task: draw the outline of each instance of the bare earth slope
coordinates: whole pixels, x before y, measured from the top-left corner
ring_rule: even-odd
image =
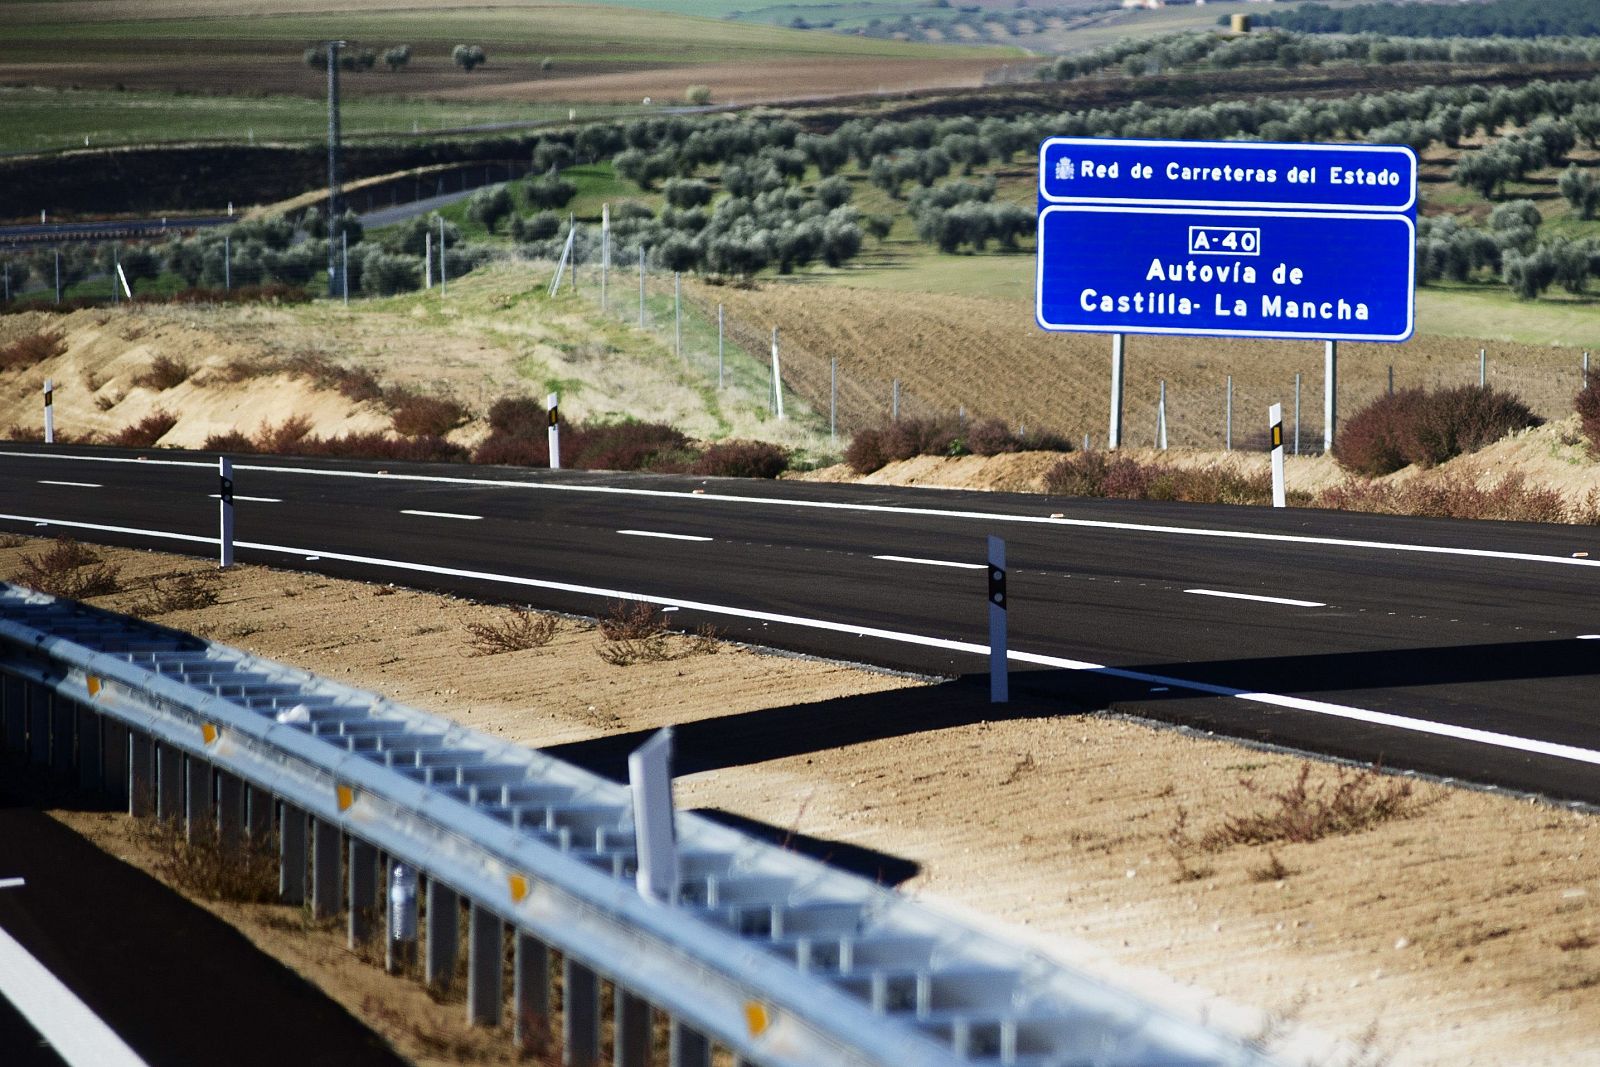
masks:
[[[916,866],[904,889],[930,902],[990,916],[1081,965],[1310,1056],[1309,1062],[1433,1065],[1600,1062],[1600,820],[1534,801],[1415,782],[1400,819],[1308,843],[1204,848],[1198,842],[1227,819],[1275,808],[1270,794],[1291,788],[1303,762],[1290,756],[1104,716],[1063,716],[1045,707],[992,708],[963,683],[926,687],[908,679],[731,647],[709,654],[682,640],[668,661],[617,667],[600,659],[595,631],[572,620],[546,649],[469,659],[464,626],[502,610],[387,587],[243,567],[222,578],[218,606],[166,615],[159,620],[399,697],[483,729],[584,760],[596,754],[586,741],[680,723],[680,804],[718,808],[812,837],[862,846]],[[254,921],[243,907],[218,908],[333,989],[348,1005],[429,1064],[446,1058],[417,1044],[407,1021],[370,992],[370,969],[353,968],[331,939],[314,951],[300,947],[293,917]],[[125,591],[99,601],[115,608],[138,600],[148,576],[177,569],[204,573],[209,564],[153,554],[106,551],[123,566]],[[1347,772],[1319,763],[1308,773],[1313,796],[1325,796]],[[0,575],[10,575],[36,541],[0,548]],[[117,840],[106,818],[62,815],[87,831]],[[417,1018],[442,1015],[421,999]]]

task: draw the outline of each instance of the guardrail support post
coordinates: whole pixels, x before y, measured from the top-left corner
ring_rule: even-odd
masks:
[[[169,744],[157,742],[157,776],[156,817],[163,822],[173,822],[179,817],[183,793],[183,754]]]
[[[671,1021],[669,1044],[669,1067],[710,1067],[710,1043],[706,1037],[677,1019]]]
[[[492,1027],[498,1025],[502,1019],[503,996],[502,974],[503,964],[503,925],[501,919],[473,900],[469,906],[469,943],[467,1007],[469,1025]]]
[[[341,831],[337,825],[319,817],[314,820],[312,844],[312,868],[311,872],[312,918],[321,919],[337,915],[341,901]]]
[[[88,706],[75,704],[77,743],[77,759],[78,781],[80,788],[89,791],[98,791],[102,785],[101,770],[102,741],[101,734],[101,717]]]
[[[154,753],[152,740],[147,734],[130,730],[129,735],[127,772],[128,776],[128,812],[131,817],[147,817],[154,813],[155,793]]]
[[[245,788],[246,831],[251,841],[258,845],[268,839],[273,827],[274,796],[268,791],[248,784]]]
[[[44,687],[25,681],[26,699],[28,710],[28,748],[30,762],[43,767],[48,764],[50,751],[50,691]]]
[[[373,933],[373,911],[377,903],[376,869],[377,857],[374,846],[351,835],[348,839],[348,887],[349,907],[347,929],[347,946],[353,950],[370,939]]]
[[[651,1047],[651,1008],[648,1002],[618,985],[615,989],[614,1067],[648,1067]]]
[[[129,780],[127,771],[129,758],[128,748],[130,737],[129,729],[124,725],[107,718],[101,721],[100,781],[102,790],[121,807],[127,805]]]
[[[282,806],[279,833],[280,847],[279,897],[286,904],[301,904],[305,901],[306,864],[307,812],[284,802]]]
[[[601,1020],[599,1004],[599,983],[595,972],[568,956],[563,956],[564,1003],[563,1040],[563,1064],[569,1067],[586,1067],[599,1061]]]
[[[187,756],[187,788],[185,806],[185,828],[186,840],[191,844],[214,834],[214,822],[215,814],[212,781],[212,769],[209,763],[195,756]]]
[[[237,851],[244,841],[243,782],[235,775],[219,770],[217,776],[218,813],[217,818],[220,844],[226,851]]]
[[[459,899],[456,893],[430,876],[427,883],[426,949],[425,954],[425,983],[441,990],[447,988],[453,982],[459,949]]]
[[[550,1009],[550,976],[549,951],[545,944],[534,937],[518,931],[514,938],[513,989],[513,1036],[515,1045],[522,1050],[534,1049],[548,1037]]]
[[[50,694],[49,699],[50,706],[51,752],[50,764],[52,771],[63,776],[70,774],[74,760],[74,728],[75,711],[72,702]]]

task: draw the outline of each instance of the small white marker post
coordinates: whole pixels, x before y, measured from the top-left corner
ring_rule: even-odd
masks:
[[[44,443],[53,444],[55,440],[53,406],[53,383],[52,379],[46,379],[43,387],[44,409]]]
[[[1157,416],[1157,447],[1164,452],[1168,448],[1167,429],[1166,382],[1162,379],[1159,384],[1159,392]]]
[[[772,366],[771,370],[773,399],[777,418],[782,422],[785,418],[782,390],[779,350],[778,329],[775,325],[772,330],[771,357]]]
[[[1007,703],[1009,698],[1008,671],[1007,611],[1005,541],[1001,538],[990,534],[987,539],[988,551],[987,577],[989,624],[991,703]]]
[[[560,469],[560,436],[559,427],[560,423],[558,406],[559,394],[552,391],[547,398],[547,440],[550,469]]]
[[[424,268],[425,290],[432,290],[432,263],[433,259],[431,230],[427,230],[425,234]]]
[[[126,295],[127,299],[131,301],[133,297],[129,283],[125,273],[119,262],[116,265],[116,275],[121,284],[122,290]]]
[[[219,569],[226,569],[232,566],[234,561],[234,487],[231,459],[219,456]]]
[[[1280,508],[1286,507],[1284,443],[1281,404],[1273,403],[1269,408],[1271,470],[1272,474],[1272,499],[1273,507]]]
[[[628,762],[638,861],[636,884],[642,897],[664,904],[675,904],[679,881],[674,828],[674,818],[670,763],[671,757],[671,729],[667,728],[659,731],[629,755]]]

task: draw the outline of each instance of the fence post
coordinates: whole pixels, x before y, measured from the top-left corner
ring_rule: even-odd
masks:
[[[681,361],[683,357],[681,326],[681,272],[674,271],[674,333],[675,353]]]
[[[900,381],[896,378],[892,380],[891,399],[891,417],[892,421],[898,421],[900,404]]]
[[[1226,376],[1225,417],[1225,451],[1231,451],[1232,432],[1233,383],[1231,374]]]
[[[1006,570],[1005,541],[1000,537],[988,535],[988,602],[989,624],[991,703],[1008,703],[1008,666]]]
[[[1125,334],[1113,334],[1111,379],[1110,422],[1107,446],[1109,450],[1115,450],[1121,446],[1122,430]]]
[[[55,440],[53,406],[53,380],[47,378],[43,386],[44,414],[44,443],[53,444]]]
[[[225,291],[231,291],[231,235],[224,234],[224,271]]]
[[[432,236],[431,230],[426,230],[425,237],[424,270],[425,290],[432,290],[432,267],[433,263]]]
[[[347,232],[341,229],[341,276],[342,298],[344,306],[348,307],[349,297],[348,266],[348,247]]]
[[[547,439],[549,463],[550,469],[561,469],[560,444],[559,393],[553,392],[547,396]]]
[[[219,457],[219,569],[226,569],[232,566],[234,561],[234,484],[232,474],[232,461],[227,457]]]
[[[439,221],[439,284],[442,299],[446,294],[447,280],[445,222],[441,215]]]
[[[1269,408],[1270,441],[1272,481],[1272,503],[1275,508],[1282,508],[1286,506],[1284,463],[1284,448],[1281,404],[1273,403]]]
[[[603,203],[602,207],[601,266],[600,305],[603,313],[608,311],[608,284],[610,261],[610,242],[609,203]]]
[[[837,425],[837,357],[830,357],[830,443],[836,443]]]
[[[1294,453],[1297,457],[1300,453],[1300,432],[1301,376],[1300,372],[1295,373],[1294,426]]]
[[[1588,388],[1589,382],[1589,370],[1590,354],[1587,350],[1583,352],[1582,365],[1582,388]]]
[[[1486,348],[1480,348],[1479,359],[1479,384],[1480,388],[1486,387],[1486,371],[1487,367],[1486,356]]]
[[[638,250],[639,298],[638,302],[639,318],[639,326],[642,330],[646,325],[645,282],[645,249],[641,243]]]
[[[54,253],[55,281],[55,304],[61,303],[62,297],[61,270],[61,263],[60,252],[58,248]]]
[[[719,303],[717,307],[718,342],[718,390],[722,389],[724,385],[724,306]]]

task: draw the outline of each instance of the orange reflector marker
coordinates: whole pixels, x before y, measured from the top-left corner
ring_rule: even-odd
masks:
[[[509,893],[513,902],[519,903],[525,899],[530,891],[530,882],[527,876],[518,873],[514,873],[508,876]]]
[[[747,1001],[744,1006],[745,1019],[751,1036],[761,1036],[770,1026],[772,1021],[766,1006],[756,1001]]]
[[[206,745],[214,744],[220,737],[221,733],[220,729],[216,726],[210,723],[204,723],[202,726],[202,736]]]
[[[90,697],[96,697],[102,688],[102,681],[97,677],[89,674],[86,678],[86,685],[87,691]]]
[[[336,788],[338,810],[342,812],[346,811],[354,804],[356,797],[356,792],[354,788],[347,785],[339,784]]]

